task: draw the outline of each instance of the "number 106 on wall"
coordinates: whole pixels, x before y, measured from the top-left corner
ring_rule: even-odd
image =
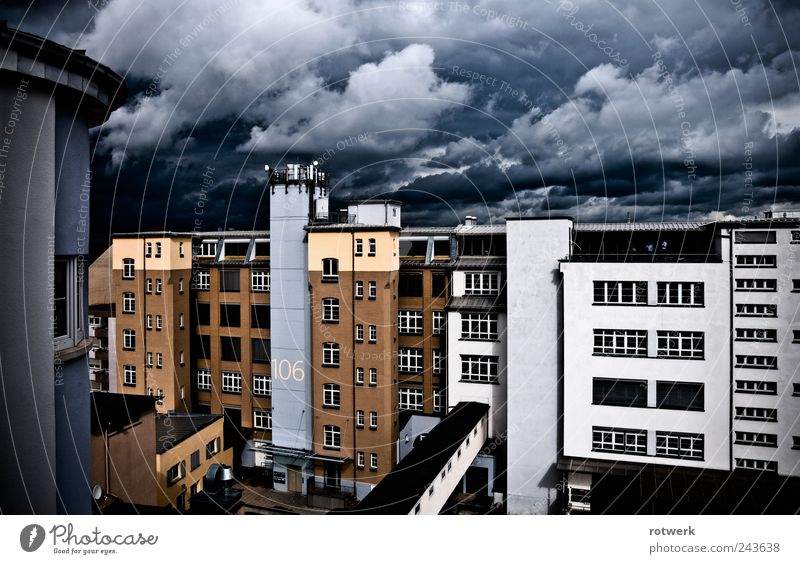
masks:
[[[278,378],[284,381],[292,379],[299,382],[304,380],[305,375],[304,366],[304,360],[298,360],[293,363],[285,359],[279,361],[276,359],[271,359],[271,370],[273,377],[273,379]]]

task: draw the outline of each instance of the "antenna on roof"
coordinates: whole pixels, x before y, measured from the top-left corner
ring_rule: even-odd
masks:
[[[631,218],[630,211],[628,211],[627,214],[627,223],[631,223]]]

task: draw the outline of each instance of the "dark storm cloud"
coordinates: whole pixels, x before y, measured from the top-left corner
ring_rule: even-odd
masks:
[[[331,172],[339,200],[389,195],[405,201],[404,220],[414,223],[455,223],[467,213],[492,221],[509,214],[569,213],[586,220],[625,219],[710,218],[752,214],[773,206],[798,206],[800,82],[796,72],[800,11],[793,1],[749,0],[738,9],[730,2],[608,0],[594,1],[565,0],[469,2],[338,2],[238,0],[159,1],[113,0],[107,2],[35,3],[23,20],[26,5],[16,2],[7,9],[11,23],[79,47],[126,75],[132,95],[97,134],[96,185],[100,194],[95,226],[111,215],[114,229],[183,228],[193,220],[192,210],[205,168],[214,166],[215,185],[204,221],[206,228],[264,226],[268,209],[262,199],[263,165],[317,159]]]

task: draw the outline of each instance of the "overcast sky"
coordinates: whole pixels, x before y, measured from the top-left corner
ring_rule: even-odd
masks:
[[[320,159],[333,177],[336,196],[345,199],[381,196],[404,200],[404,224],[455,224],[469,214],[494,222],[509,214],[569,214],[583,221],[652,220],[751,216],[768,208],[800,207],[800,74],[800,11],[795,0],[535,0],[467,2],[394,2],[255,0],[90,0],[29,3],[0,1],[9,24],[82,50],[125,76],[130,90],[129,102],[94,132],[93,230],[107,240],[109,230],[191,229],[194,208],[210,166],[214,180],[203,228],[267,228],[264,165]]]

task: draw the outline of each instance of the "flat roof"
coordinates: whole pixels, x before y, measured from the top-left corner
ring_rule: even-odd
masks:
[[[159,414],[156,418],[156,453],[161,454],[169,450],[196,433],[223,417],[221,414],[214,415],[202,414],[170,413],[168,414]]]

